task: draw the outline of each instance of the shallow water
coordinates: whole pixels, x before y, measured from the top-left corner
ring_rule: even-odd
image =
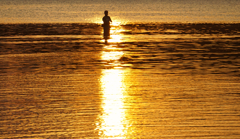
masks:
[[[106,43],[102,38],[100,25],[96,24],[13,24],[11,25],[0,25],[6,30],[1,32],[0,43],[1,49],[0,54],[0,72],[1,76],[0,83],[1,88],[0,109],[1,138],[239,138],[240,118],[239,45],[239,24],[157,24],[132,24],[112,27],[112,37]],[[23,32],[20,27],[28,27]],[[78,28],[79,34],[72,28]]]

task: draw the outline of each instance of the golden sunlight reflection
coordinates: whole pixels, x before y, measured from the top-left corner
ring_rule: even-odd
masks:
[[[121,34],[121,32],[123,32],[126,30],[122,29],[121,24],[121,22],[117,21],[115,21],[111,23],[110,33],[110,37],[111,38],[107,39],[107,42],[114,43],[118,43],[122,42],[122,38],[123,38]],[[106,40],[104,39],[103,38],[102,42],[106,42]],[[101,24],[103,23],[99,23],[97,22],[95,23]],[[102,29],[102,33],[103,35],[103,31]]]
[[[103,60],[103,63],[104,61],[106,67],[118,68],[122,68],[121,63],[121,61],[119,61],[124,54],[123,50],[122,52],[121,49],[116,47],[117,46],[111,45],[105,45],[107,46],[103,47],[103,51],[101,53],[101,60]]]
[[[111,26],[110,33],[110,40],[109,38],[108,42],[113,42],[118,43],[122,42],[122,35],[120,33],[124,31],[121,27],[120,25],[115,25],[117,26]]]
[[[102,70],[102,74],[100,79],[100,83],[102,95],[102,101],[101,105],[102,109],[102,113],[99,117],[100,121],[97,125],[99,133],[99,135],[103,138],[123,138],[125,134],[126,128],[127,122],[126,124],[124,105],[125,92],[124,77],[124,69],[115,67],[122,67],[114,64],[118,63],[119,59],[123,56],[123,52],[115,49],[118,49],[112,45],[106,45],[103,49],[101,57],[102,60],[107,61],[114,61],[113,64],[113,68],[111,69],[104,69]]]
[[[102,60],[117,60],[121,58],[124,53],[121,51],[115,51],[107,52],[103,51],[102,54]],[[113,47],[112,49],[114,49]]]
[[[121,69],[106,69],[108,70],[103,70],[101,80],[102,98],[102,106],[103,112],[100,118],[101,123],[99,125],[99,135],[104,138],[107,137],[107,138],[116,137],[123,137],[124,135],[126,123],[125,117],[124,102],[124,95],[123,70]]]
[[[116,21],[115,21],[111,23],[113,26],[119,26],[121,23],[122,22]]]
[[[111,34],[110,39],[108,39],[108,42],[114,43],[114,42],[118,43],[122,42],[122,39],[121,35],[112,35]]]

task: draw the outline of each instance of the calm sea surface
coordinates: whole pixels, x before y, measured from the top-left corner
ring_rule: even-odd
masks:
[[[123,23],[130,22],[196,22],[239,22],[240,12],[240,1],[238,0],[166,0],[66,0],[4,0],[0,0],[0,23],[51,23],[55,22],[68,23],[76,22],[77,23],[81,22],[88,23],[97,23],[101,22],[101,18],[104,14],[103,15],[104,10],[109,10],[109,13],[112,18],[114,22],[119,22]]]
[[[132,24],[112,26],[111,31],[111,39],[105,41],[102,37],[102,27],[98,24],[1,24],[0,29],[0,93],[0,139],[11,138],[115,138],[179,138],[183,139],[190,138],[240,138],[240,31],[239,24]]]

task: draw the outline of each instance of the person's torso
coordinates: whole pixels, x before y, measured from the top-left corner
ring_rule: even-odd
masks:
[[[110,23],[111,20],[109,16],[104,16],[103,19],[104,24],[110,24]]]

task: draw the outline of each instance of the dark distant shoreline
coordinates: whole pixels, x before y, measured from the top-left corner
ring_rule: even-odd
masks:
[[[240,35],[240,23],[134,23],[132,24],[127,24],[119,25],[123,28],[127,30],[122,32],[122,34],[150,34],[148,35],[155,34],[167,34],[171,33],[176,34],[176,32],[166,32],[166,30],[178,30],[178,34],[215,34],[228,34]],[[21,23],[17,24],[0,24],[0,36],[5,36],[26,35],[102,35],[101,31],[102,29],[101,24],[95,23]],[[142,30],[146,30],[143,33]]]

